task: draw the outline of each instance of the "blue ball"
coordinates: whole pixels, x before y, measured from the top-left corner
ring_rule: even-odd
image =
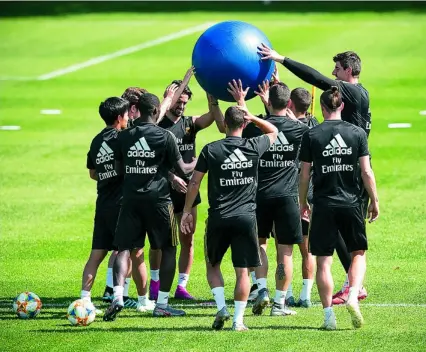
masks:
[[[250,87],[246,100],[253,98],[255,95],[254,91],[258,91],[258,85],[264,81],[270,79],[274,70],[274,62],[271,60],[261,60],[257,47],[263,43],[271,47],[273,46],[263,32],[253,25],[239,21],[227,21],[216,24],[205,31],[196,42],[192,56],[192,63],[195,68],[195,76],[198,82],[203,89],[218,99],[225,101],[231,102],[235,101],[227,90],[229,81],[241,79],[244,88]]]

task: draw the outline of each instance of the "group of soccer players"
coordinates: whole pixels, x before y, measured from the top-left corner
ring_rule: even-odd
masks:
[[[262,44],[258,52],[262,59],[271,59],[282,64],[301,79],[323,90],[320,101],[324,122],[320,123],[307,113],[312,97],[304,88],[289,89],[275,74],[270,82],[264,82],[256,93],[265,105],[265,114],[255,116],[247,110],[245,99],[248,89],[243,89],[244,82],[230,81],[228,90],[237,103],[222,114],[217,99],[207,93],[208,112],[198,116],[184,116],[185,107],[192,95],[188,85],[194,69],[189,69],[183,80],[173,81],[164,94],[163,100],[141,88],[129,87],[121,97],[111,97],[100,104],[99,113],[107,126],[93,139],[87,158],[87,166],[91,178],[97,181],[98,192],[91,254],[84,270],[81,297],[90,301],[90,291],[99,266],[110,250],[114,251],[110,258],[106,288],[103,299],[112,301],[104,315],[104,321],[114,320],[123,307],[134,307],[141,312],[153,310],[153,316],[183,316],[186,312],[169,306],[168,301],[176,270],[176,247],[180,241],[179,278],[174,297],[181,299],[194,299],[186,289],[193,258],[193,237],[197,220],[197,206],[201,201],[199,190],[203,177],[208,173],[208,217],[206,224],[204,244],[208,282],[218,309],[212,328],[221,330],[230,316],[225,303],[224,282],[220,268],[223,257],[230,246],[237,280],[234,293],[235,307],[232,329],[238,331],[248,330],[242,320],[250,293],[250,274],[254,284],[251,295],[254,300],[252,311],[254,315],[261,315],[271,301],[267,287],[268,259],[266,255],[267,238],[274,237],[276,250],[275,296],[270,314],[274,316],[295,315],[289,306],[310,307],[315,255],[317,263],[316,281],[324,311],[324,329],[336,330],[336,319],[331,305],[346,303],[354,326],[359,328],[364,322],[357,302],[366,297],[363,283],[366,267],[365,252],[368,248],[365,227],[367,212],[372,222],[378,217],[379,211],[374,175],[371,169],[367,138],[371,125],[368,93],[358,81],[361,67],[359,57],[352,51],[334,56],[336,80],[329,79],[307,66],[282,56]],[[291,287],[293,272],[293,247],[297,243],[302,255],[303,288],[298,302],[294,299]],[[206,145],[196,160],[195,143],[197,133],[214,123],[226,137]],[[332,257],[335,247],[348,275],[343,289],[333,296]],[[151,278],[148,295],[147,284],[148,278],[144,255],[146,233],[150,243],[149,255]],[[127,297],[130,277],[134,280],[138,294],[137,303]]]

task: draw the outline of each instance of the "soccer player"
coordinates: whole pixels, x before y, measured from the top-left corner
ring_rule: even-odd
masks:
[[[287,291],[286,302],[287,306],[294,306],[307,308],[311,307],[311,293],[314,280],[314,271],[315,261],[312,255],[309,251],[308,241],[309,223],[309,218],[305,217],[301,219],[302,225],[303,242],[299,244],[299,248],[302,258],[302,270],[303,284],[301,293],[297,302],[295,301],[292,290],[292,286],[291,283]],[[296,88],[291,91],[289,104],[288,107],[292,111],[294,116],[301,122],[311,128],[319,124],[319,123],[315,117],[307,113],[312,100],[311,94],[305,88]],[[311,177],[309,184],[308,200],[311,205],[312,198],[313,186]]]
[[[121,132],[118,140],[117,169],[124,171],[123,194],[123,201],[118,221],[114,243],[117,247],[118,254],[114,264],[114,299],[111,305],[106,311],[103,319],[107,321],[114,320],[123,307],[123,285],[127,270],[128,257],[132,257],[133,277],[137,287],[140,302],[147,299],[146,294],[141,296],[146,290],[146,283],[137,268],[144,265],[144,248],[146,232],[152,249],[160,249],[162,253],[160,272],[160,290],[157,302],[153,312],[153,316],[178,316],[185,315],[184,311],[174,309],[168,305],[169,292],[173,281],[176,264],[176,239],[173,235],[172,226],[172,208],[167,180],[168,170],[173,167],[184,174],[192,172],[195,165],[195,161],[188,165],[183,162],[173,135],[155,124],[160,110],[160,101],[154,94],[146,93],[140,97],[138,105],[140,117],[134,121],[134,127]]]
[[[313,182],[314,186],[309,243],[312,255],[317,256],[317,274],[316,279],[320,297],[324,310],[324,321],[323,328],[329,330],[336,330],[336,320],[332,307],[333,279],[331,273],[332,256],[338,240],[338,232],[342,236],[351,254],[351,262],[349,270],[349,297],[347,303],[347,308],[351,316],[353,327],[360,328],[363,324],[363,318],[359,308],[358,294],[364,278],[366,269],[366,251],[368,247],[365,222],[360,195],[361,191],[357,180],[359,164],[364,186],[370,198],[368,212],[371,222],[376,220],[379,214],[379,205],[374,175],[370,165],[367,135],[363,129],[341,120],[341,113],[344,107],[338,87],[333,87],[321,94],[320,100],[321,108],[325,121],[321,124],[311,129],[303,136],[300,154],[301,168],[299,190],[301,215],[305,216],[310,214],[310,208],[307,198],[311,166],[313,163]]]
[[[298,166],[297,157],[302,137],[309,128],[298,120],[287,116],[287,108],[290,98],[290,91],[287,85],[281,82],[269,88],[267,107],[270,114],[264,119],[278,128],[278,137],[274,144],[262,155],[259,164],[259,184],[257,192],[257,205],[256,210],[258,234],[262,260],[262,265],[256,268],[256,275],[258,290],[258,295],[252,309],[254,315],[261,315],[269,302],[269,293],[267,287],[267,273],[268,269],[266,253],[262,247],[273,230],[276,243],[277,267],[275,276],[276,288],[274,302],[270,315],[277,316],[293,315],[297,313],[290,310],[285,306],[286,292],[292,280],[293,270],[293,245],[303,243],[302,233],[298,199]],[[249,138],[261,135],[262,131],[253,124],[248,124],[243,133],[243,137]],[[238,91],[233,97],[239,99]]]
[[[141,95],[147,92],[147,90],[139,87],[128,87],[124,92],[121,97],[129,102],[128,119],[127,127],[131,127],[134,119],[138,118],[140,115],[137,106],[138,101]],[[106,280],[106,285],[102,299],[105,302],[112,302],[113,298],[113,266],[115,259],[117,255],[117,251],[113,251],[110,256],[108,263],[107,275]],[[131,280],[131,270],[129,272],[125,280],[123,296],[124,304],[124,308],[136,308],[138,303],[129,297],[129,288]],[[131,269],[131,261],[129,263],[129,269]]]
[[[176,102],[166,113],[164,118],[158,122],[159,126],[168,130],[175,135],[183,161],[188,163],[192,161],[196,154],[196,137],[198,132],[210,126],[215,122],[220,132],[225,133],[223,121],[223,116],[219,108],[218,100],[207,94],[209,111],[201,116],[188,116],[184,115],[186,106],[192,96],[192,92],[189,87],[186,81],[175,80],[171,84],[176,84],[179,88],[177,94],[181,93]],[[195,298],[186,290],[194,255],[194,249],[193,232],[191,235],[183,236],[179,227],[179,240],[181,244],[181,248],[178,267],[179,271],[178,285],[175,292],[174,297],[178,299],[183,299],[192,300]],[[178,224],[182,217],[182,213],[185,202],[185,196],[190,176],[182,175],[173,170],[169,174],[169,180],[171,187],[170,193],[173,204],[173,208]],[[151,278],[150,287],[150,295],[151,299],[156,299],[158,292],[159,283]],[[201,201],[199,193],[194,201],[192,209],[192,214],[195,219],[197,218],[197,206]]]
[[[332,58],[335,64],[332,74],[336,77],[336,80],[328,78],[312,68],[281,55],[263,44],[258,50],[264,59],[271,59],[282,64],[295,75],[306,82],[315,86],[322,90],[327,90],[334,86],[339,87],[345,107],[342,113],[342,120],[353,124],[363,129],[366,133],[368,138],[371,128],[371,116],[369,100],[369,93],[359,81],[359,77],[361,70],[361,60],[355,52],[349,51],[339,53]],[[339,239],[336,249],[340,260],[347,274],[352,260],[341,235]],[[333,305],[342,304],[347,301],[349,292],[348,279],[348,275],[341,290],[334,295],[333,300]],[[361,195],[364,215],[365,217],[368,205],[368,194],[363,188],[360,173],[358,173],[359,186],[362,190]],[[358,299],[361,300],[367,298],[367,293],[364,287],[361,287]]]
[[[207,278],[218,309],[212,328],[218,330],[222,329],[225,321],[229,320],[230,316],[225,304],[224,283],[220,267],[223,257],[231,245],[232,260],[236,275],[236,284],[234,293],[235,307],[232,329],[238,331],[248,330],[243,321],[244,313],[250,289],[249,272],[248,268],[252,267],[256,268],[260,265],[260,261],[256,229],[256,197],[258,172],[257,171],[261,156],[275,141],[277,137],[277,128],[267,121],[255,117],[242,107],[228,107],[225,113],[226,138],[206,145],[201,152],[193,175],[189,184],[181,224],[181,231],[187,235],[192,235],[195,223],[192,211],[192,205],[197,196],[204,175],[208,172],[208,197],[209,203],[208,218],[206,222],[205,243],[205,252],[207,271]],[[252,122],[258,126],[265,135],[250,139],[242,138],[242,132],[247,122]]]
[[[97,272],[99,266],[107,255],[109,251],[114,250],[113,240],[122,198],[122,188],[123,176],[117,173],[114,169],[114,162],[116,154],[119,131],[127,127],[129,104],[126,100],[116,97],[111,97],[102,102],[99,107],[99,114],[107,126],[91,141],[90,149],[87,155],[87,167],[89,171],[90,178],[97,181],[97,197],[91,253],[83,271],[81,298],[91,301],[91,291]]]

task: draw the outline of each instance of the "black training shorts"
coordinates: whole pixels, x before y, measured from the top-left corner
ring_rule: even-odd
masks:
[[[234,268],[241,268],[258,267],[261,265],[256,225],[256,216],[254,212],[253,213],[241,214],[229,217],[222,217],[218,214],[209,214],[206,224],[205,241],[205,253],[206,261],[213,266],[221,262],[229,247],[231,247],[232,260]]]
[[[115,250],[114,242],[114,238],[119,214],[120,210],[120,206],[112,206],[110,207],[101,208],[97,207],[96,210],[94,220],[94,224],[92,244],[92,249],[108,250]]]
[[[309,235],[309,244],[311,255],[320,256],[332,256],[338,240],[339,231],[350,253],[359,250],[368,250],[365,220],[362,213],[362,208],[360,205],[355,207],[346,208],[314,206],[312,211],[311,224]]]
[[[171,203],[167,203],[153,204],[145,202],[142,200],[133,200],[131,201],[124,201],[121,209],[118,221],[115,239],[115,244],[118,250],[131,250],[137,248],[143,248],[145,244],[145,238],[147,233],[151,249],[162,249],[178,245],[176,220],[173,211],[173,207]]]
[[[299,206],[297,196],[289,196],[287,197],[280,197],[259,201],[257,202],[256,217],[257,215],[258,237],[261,238],[268,238],[270,233],[272,232],[279,245],[290,245],[302,243],[303,242]]]
[[[184,193],[178,192],[170,187],[170,194],[173,205],[175,215],[176,214],[182,213],[185,205],[186,194]],[[201,199],[199,191],[198,193],[192,206],[192,207],[196,207],[197,205],[201,203]]]

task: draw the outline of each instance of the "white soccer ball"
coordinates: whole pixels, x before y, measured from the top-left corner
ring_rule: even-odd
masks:
[[[23,292],[16,297],[13,302],[13,309],[19,318],[24,319],[28,319],[35,318],[40,312],[42,305],[40,298],[36,294],[32,292]]]
[[[67,313],[67,317],[71,324],[75,326],[87,326],[91,324],[95,319],[96,315],[96,311],[94,306],[91,302],[82,299],[78,299],[69,305]]]

